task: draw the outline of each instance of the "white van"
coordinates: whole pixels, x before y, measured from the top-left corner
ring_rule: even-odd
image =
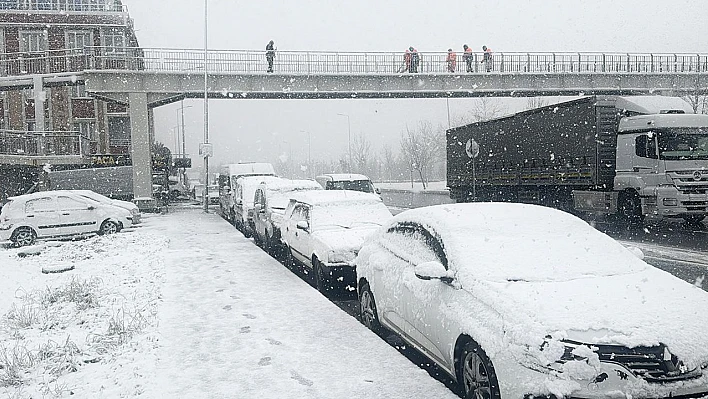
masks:
[[[236,212],[236,196],[238,189],[238,178],[246,176],[275,176],[275,171],[273,165],[269,163],[248,162],[250,163],[227,164],[223,166],[219,178],[219,202],[221,214],[232,223],[237,223]]]
[[[379,190],[374,187],[372,182],[367,176],[359,174],[326,174],[315,177],[315,180],[326,190],[350,190],[368,193],[374,193],[378,194]]]

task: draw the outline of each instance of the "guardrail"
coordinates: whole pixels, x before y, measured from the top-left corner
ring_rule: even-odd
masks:
[[[12,10],[31,11],[55,11],[78,12],[118,12],[122,13],[127,11],[126,7],[117,0],[2,0],[0,3],[0,12]]]
[[[481,53],[472,53],[468,59],[458,52],[454,68],[449,68],[448,52],[420,52],[415,73],[432,74],[500,73],[519,74],[529,73],[558,74],[609,73],[667,74],[684,73],[708,73],[708,54],[641,54],[595,53],[494,53],[488,62]],[[184,73],[193,72],[204,72],[204,50],[85,47],[86,48],[50,51],[38,53],[18,53],[0,54],[0,76],[10,76],[37,73],[77,72],[85,70],[137,70]],[[277,74],[396,74],[411,73],[414,69],[401,52],[334,52],[276,51],[273,70]],[[209,50],[205,68],[210,73],[240,74],[267,73],[266,51],[239,50]]]
[[[75,132],[56,132],[52,131],[36,132],[29,132],[6,130],[0,130],[0,154],[6,155],[27,156],[88,156],[90,151],[89,139]]]

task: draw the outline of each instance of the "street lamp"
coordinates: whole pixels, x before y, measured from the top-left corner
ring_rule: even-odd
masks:
[[[208,58],[208,0],[204,0],[204,141],[205,147],[208,147],[209,141],[209,119],[208,114],[209,110],[208,105],[208,70],[207,66]],[[208,207],[209,201],[208,197],[209,185],[209,160],[208,154],[204,154],[205,181],[204,200],[204,213],[208,213]]]
[[[346,117],[348,122],[348,146],[349,166],[349,172],[351,175],[352,171],[352,164],[351,143],[351,131],[350,118],[348,114],[338,113],[337,115]]]
[[[311,133],[308,131],[301,130],[300,132],[305,133],[307,133],[308,137],[308,159],[307,164],[308,176],[312,176],[311,165]]]

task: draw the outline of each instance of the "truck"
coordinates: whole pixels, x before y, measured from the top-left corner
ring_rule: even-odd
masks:
[[[237,218],[238,210],[242,208],[242,199],[239,194],[240,193],[239,178],[246,176],[276,176],[274,167],[271,163],[251,162],[246,162],[242,163],[228,164],[222,166],[218,178],[220,211],[222,216],[240,229],[243,227],[239,222],[240,218]],[[253,197],[248,200],[253,201]]]
[[[451,198],[457,202],[496,201],[531,203],[559,209],[582,216],[618,221],[637,227],[650,220],[684,219],[687,223],[698,224],[706,217],[708,205],[708,115],[697,115],[681,98],[654,96],[591,96],[525,111],[497,119],[469,124],[447,130],[447,181]]]

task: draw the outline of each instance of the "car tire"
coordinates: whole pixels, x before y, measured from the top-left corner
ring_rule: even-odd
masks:
[[[120,230],[119,224],[115,222],[108,220],[107,220],[102,223],[98,232],[99,235],[106,235],[115,234],[119,232]]]
[[[361,284],[359,291],[359,300],[360,320],[365,326],[378,335],[382,335],[384,329],[380,323],[377,311],[376,303],[372,292],[368,283],[364,280]]]
[[[16,230],[12,235],[11,240],[16,247],[30,246],[34,244],[37,236],[33,229],[26,227],[21,227]]]
[[[492,362],[478,343],[470,339],[462,347],[459,358],[456,365],[457,379],[461,397],[468,399],[482,398],[487,399],[500,399],[501,397],[497,376]]]
[[[329,292],[327,285],[327,281],[326,280],[320,263],[317,258],[313,258],[312,265],[313,266],[312,270],[312,274],[313,282],[317,290],[321,293],[326,296]]]

